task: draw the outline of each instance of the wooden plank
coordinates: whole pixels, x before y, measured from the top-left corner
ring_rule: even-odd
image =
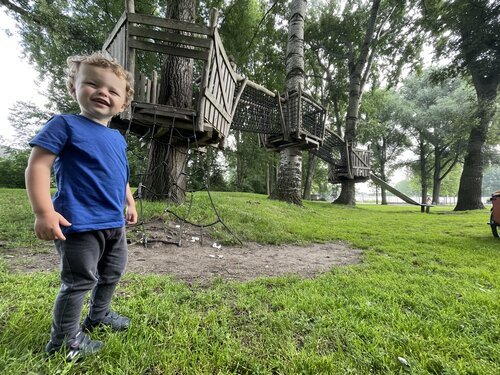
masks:
[[[211,55],[211,59],[208,61],[209,71],[209,80],[207,84],[207,90],[212,91],[215,84],[216,74],[216,66],[215,62],[216,60],[215,55],[217,54],[217,50],[215,48],[215,44]]]
[[[229,83],[228,94],[228,98],[230,102],[230,106],[231,111],[230,113],[234,112],[233,111],[234,102],[233,102],[232,98],[234,98],[234,95],[236,87],[236,83],[234,81],[230,80]]]
[[[263,86],[260,85],[250,80],[247,80],[247,85],[252,88],[253,88],[258,91],[275,99],[276,95],[276,94]],[[234,74],[236,75],[236,81],[241,81],[248,78],[238,74]],[[283,98],[282,101],[284,101]]]
[[[148,42],[135,40],[131,39],[129,43],[130,48],[134,48],[143,50],[148,51],[157,52],[177,56],[196,59],[199,60],[207,60],[208,56],[208,52],[189,49],[179,47],[175,47]]]
[[[209,79],[210,63],[212,59],[213,51],[214,51],[213,46],[213,40],[211,39],[211,43],[210,47],[208,51],[208,55],[207,62],[204,63],[201,76],[200,85],[199,100],[197,108],[200,114],[197,119],[196,129],[199,131],[203,129],[206,116],[205,117],[206,110],[205,112],[205,107],[207,100],[205,97],[205,93],[207,89],[207,84]]]
[[[192,116],[196,115],[196,111],[192,109],[184,108],[180,108],[167,105],[147,103],[139,101],[134,101],[132,103],[135,107],[137,111],[144,109],[148,109],[152,110],[156,109],[158,111],[167,112],[172,114],[178,114],[188,116]]]
[[[221,89],[220,85],[221,81],[220,76],[220,72],[217,68],[214,72],[216,78],[213,86],[212,89],[213,98],[215,99],[217,104],[222,104],[220,99],[221,95]]]
[[[225,62],[228,67],[231,67],[231,66],[230,62],[228,58],[221,39],[217,29],[215,29],[214,32],[214,43],[217,43],[219,47],[218,48],[221,52],[221,54]],[[230,70],[230,74],[231,74],[233,80],[236,81],[236,72],[231,68]]]
[[[143,14],[133,13],[129,13],[129,23],[135,23],[142,24],[152,26],[156,26],[176,30],[190,32],[206,35],[210,36],[213,35],[213,29],[207,26],[188,22],[170,19],[161,18]]]
[[[245,78],[239,89],[237,94],[235,98],[234,96],[232,110],[231,114],[231,118],[234,118],[235,112],[242,94],[247,84],[248,80],[249,79]]]
[[[156,71],[153,71],[152,74],[152,90],[151,103],[157,103],[158,101],[158,75]]]
[[[150,79],[146,79],[146,96],[145,94],[146,99],[145,101],[149,103],[152,103],[151,97],[152,99],[152,91],[151,93],[152,88],[151,81]]]
[[[126,27],[125,27],[121,29],[120,33],[119,46],[118,45],[119,51],[119,60],[121,64],[123,67],[127,67],[126,52],[127,52],[126,31]]]
[[[229,90],[227,84],[229,80],[236,82],[236,77],[231,66],[229,59],[228,59],[221,41],[217,31],[216,30],[214,37],[216,49],[219,53],[217,55],[218,59],[217,60],[218,70],[222,73],[221,78],[222,79],[221,86],[223,89],[223,98],[226,109],[228,113],[232,113],[232,106],[233,91]]]
[[[224,59],[224,56],[222,56],[221,47],[221,43],[218,43],[216,38],[215,41],[215,48],[216,54],[215,52],[216,61],[217,71],[219,74],[219,84],[221,89],[222,87],[223,82],[222,79],[222,61],[220,61]],[[223,91],[222,94],[222,103],[220,103],[224,105],[224,108],[229,108],[228,100],[225,96]]]
[[[217,98],[214,98],[212,94],[208,93],[206,93],[206,97],[217,110],[219,112],[225,117],[227,121],[232,121],[232,119],[229,113],[226,112],[224,108],[221,107],[216,99]]]
[[[231,75],[228,80],[228,90],[227,88],[228,96],[228,100],[230,101],[231,111],[232,113],[232,107],[233,105],[232,98],[234,98],[234,94],[236,87],[236,82]],[[230,69],[232,69],[231,67]]]
[[[146,101],[145,98],[146,97],[145,92],[146,82],[147,78],[143,74],[139,74],[139,79],[137,83],[137,99],[144,102]]]
[[[211,123],[209,119],[209,114],[211,105],[205,97],[206,104],[205,102],[204,110],[203,119],[205,123]]]
[[[232,102],[230,94],[230,79],[228,78],[229,72],[226,65],[223,62],[222,71],[222,78],[221,85],[222,93],[225,105],[226,112],[230,114],[232,110],[231,106]]]
[[[205,37],[203,38],[184,35],[170,32],[153,30],[134,26],[129,26],[129,35],[134,36],[154,39],[168,42],[184,44],[185,45],[198,47],[207,49],[210,48],[211,40]]]
[[[126,21],[128,13],[124,12],[122,14],[109,35],[106,39],[103,45],[102,50],[107,50],[107,49],[112,42],[118,32],[122,27]]]
[[[216,114],[215,124],[214,128],[218,131],[220,132],[221,124],[221,113],[217,111]]]
[[[214,124],[215,109],[212,103],[209,101],[207,97],[206,96],[209,113],[208,111],[208,117],[207,117],[211,126],[215,125]]]
[[[216,128],[217,125],[216,120],[217,114],[218,112],[216,108],[213,104],[214,103],[210,103],[211,110],[210,115],[210,123],[212,127],[212,128]]]

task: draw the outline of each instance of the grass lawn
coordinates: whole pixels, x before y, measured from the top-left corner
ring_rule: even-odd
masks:
[[[324,202],[305,202],[302,208],[268,200],[266,196],[240,193],[211,193],[214,203],[227,226],[242,240],[269,244],[341,241],[364,250],[363,262],[357,265],[334,268],[317,278],[307,280],[294,276],[260,279],[244,283],[216,280],[208,287],[188,286],[167,276],[141,276],[127,273],[119,286],[113,304],[115,309],[133,319],[133,325],[127,333],[96,332],[92,337],[106,342],[102,354],[78,363],[65,363],[61,356],[47,361],[42,351],[49,337],[52,305],[59,286],[57,273],[14,274],[8,271],[4,259],[0,258],[0,374],[345,374],[500,374],[500,240],[494,238],[488,225],[489,211],[452,212],[451,208],[434,207],[429,214],[421,214],[419,207],[360,205],[354,208],[340,207]],[[25,191],[0,189],[0,243],[4,248],[29,247],[38,252],[52,251],[49,244],[36,240],[32,233],[32,218]],[[201,194],[195,197],[189,217],[191,221],[212,222],[215,217],[208,198]],[[147,219],[161,214],[165,206],[158,204],[144,203],[144,212]],[[211,235],[223,242],[236,242],[223,226],[217,225]],[[173,209],[182,216],[189,209],[187,205]]]

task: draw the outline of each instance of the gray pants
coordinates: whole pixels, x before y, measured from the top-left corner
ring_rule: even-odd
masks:
[[[65,241],[55,240],[55,245],[61,260],[61,287],[55,300],[51,333],[51,340],[54,345],[59,345],[66,341],[71,341],[80,330],[80,319],[86,294],[91,290],[89,317],[93,320],[102,319],[108,311],[112,296],[125,268],[127,261],[127,249],[125,228],[110,229],[67,234]]]

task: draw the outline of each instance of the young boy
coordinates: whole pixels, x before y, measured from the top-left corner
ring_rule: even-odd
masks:
[[[102,343],[91,339],[84,331],[90,331],[98,325],[108,326],[113,330],[123,330],[129,327],[129,319],[110,310],[109,305],[116,286],[125,268],[127,260],[127,248],[124,225],[137,223],[137,213],[134,200],[128,183],[129,172],[124,138],[118,131],[108,128],[107,124],[113,116],[125,109],[132,99],[133,94],[131,74],[105,53],[97,52],[89,55],[68,57],[69,72],[66,84],[70,94],[78,103],[81,111],[80,115],[57,115],[51,118],[30,143],[32,150],[26,171],[26,186],[35,217],[34,229],[38,239],[53,240],[61,261],[61,286],[54,305],[51,338],[45,349],[50,356],[62,349],[70,360],[91,354],[101,349]],[[89,312],[81,328],[79,324],[85,296],[91,290]],[[52,200],[50,194],[50,178],[53,165],[58,188]]]

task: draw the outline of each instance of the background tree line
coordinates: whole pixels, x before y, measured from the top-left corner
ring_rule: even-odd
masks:
[[[403,151],[411,150],[415,156],[405,164],[419,182],[422,201],[429,195],[437,202],[443,181],[461,172],[458,209],[482,208],[480,197],[491,193],[490,174],[497,174],[499,125],[495,117],[499,75],[500,5],[486,0],[456,0],[451,3],[438,0],[414,1],[369,0],[328,1],[310,0],[305,25],[305,87],[328,109],[328,126],[354,144],[367,144],[371,151],[374,171],[386,180],[401,164],[396,162]],[[22,186],[22,166],[26,159],[26,141],[51,113],[77,111],[64,88],[65,58],[70,55],[99,49],[124,9],[123,1],[40,1],[30,2],[1,0],[0,4],[17,20],[24,53],[49,82],[47,95],[50,99],[51,107],[43,110],[20,104],[11,110],[11,122],[21,136],[0,160],[1,186]],[[272,90],[282,91],[284,83],[288,2],[283,0],[270,2],[259,0],[201,0],[193,3],[196,22],[207,22],[210,7],[220,8],[219,29],[226,49],[232,56],[240,73]],[[233,132],[226,150],[208,148],[206,153],[188,162],[188,169],[206,169],[211,189],[246,191],[270,194],[279,168],[279,155],[263,151],[255,134]],[[329,194],[335,189],[326,183],[327,165],[306,153],[302,169],[303,182],[302,193],[306,199],[313,193]],[[136,0],[136,12],[165,17],[170,9],[187,0],[161,1]],[[438,69],[422,71],[422,50],[425,42],[431,42],[437,55],[447,57],[449,63]],[[138,183],[145,155],[140,140],[129,139],[131,152],[132,184]],[[353,204],[354,184],[343,184],[339,202]],[[138,53],[138,63],[147,71],[157,68],[158,62]],[[192,184],[202,184],[202,178],[193,173]],[[481,192],[482,182],[486,190]]]

